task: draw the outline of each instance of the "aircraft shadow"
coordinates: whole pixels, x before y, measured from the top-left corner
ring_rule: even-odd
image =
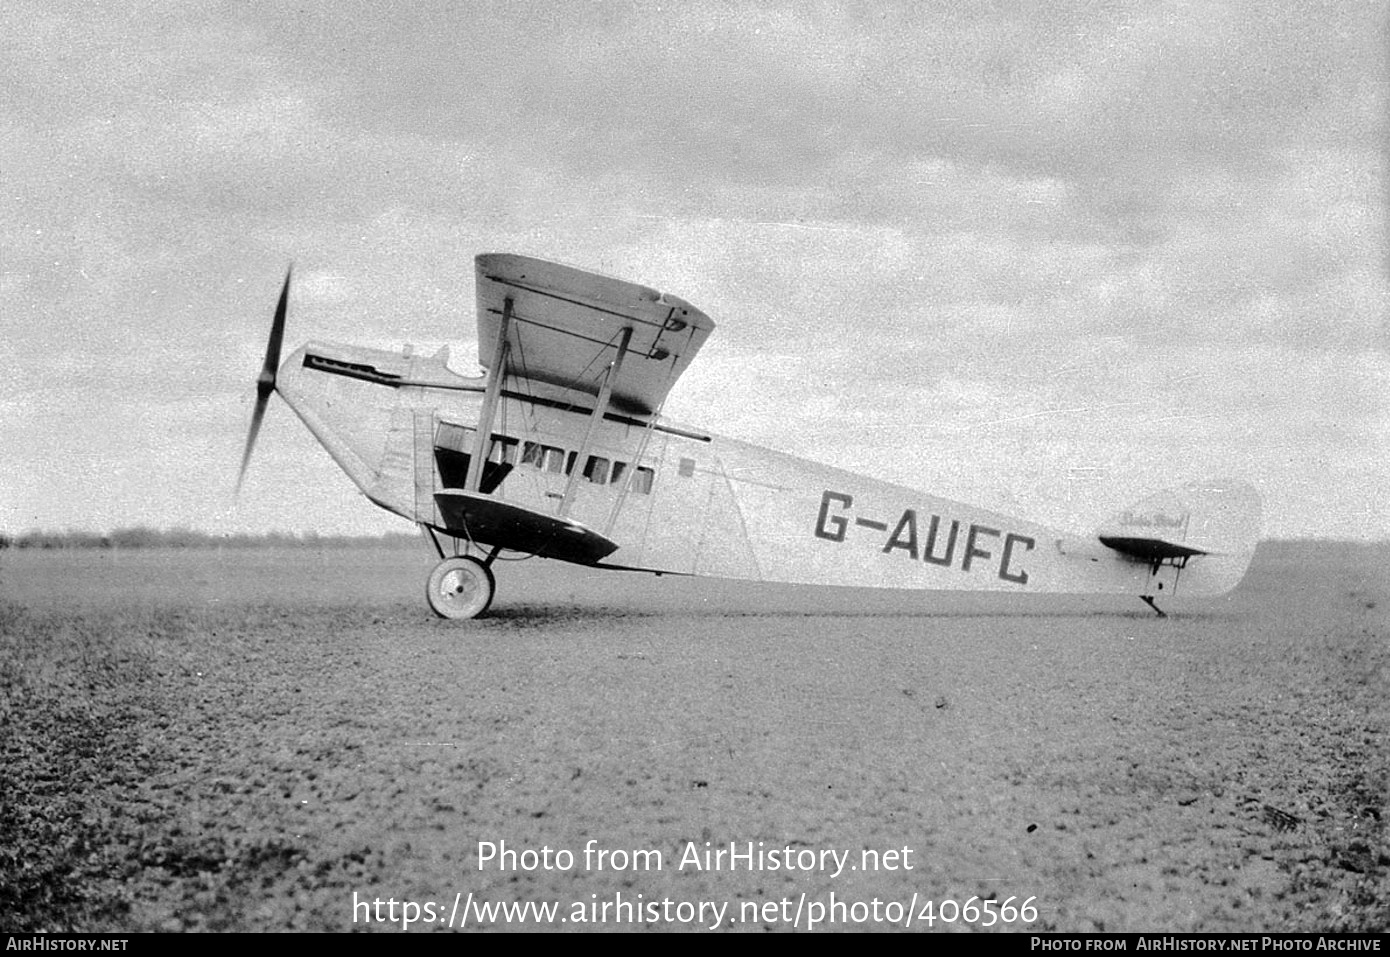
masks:
[[[1148,610],[1092,609],[1088,610],[1016,609],[1010,610],[962,609],[940,610],[766,609],[665,608],[536,604],[492,608],[481,621],[503,622],[516,626],[541,626],[566,623],[614,621],[629,619],[814,619],[823,618],[846,619],[1001,620],[1099,620],[1164,622],[1174,624],[1193,621],[1213,622],[1243,619],[1242,614],[1226,611],[1171,611],[1167,619],[1160,619]]]

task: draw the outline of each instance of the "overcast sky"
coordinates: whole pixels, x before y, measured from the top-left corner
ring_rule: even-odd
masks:
[[[562,260],[671,291],[706,310],[719,326],[667,404],[668,415],[718,432],[944,495],[1083,531],[1152,490],[1211,475],[1245,478],[1263,491],[1267,536],[1390,538],[1390,338],[1385,215],[1387,17],[1380,2],[1171,3],[1139,2],[887,4],[659,3],[10,3],[0,9],[0,184],[0,323],[0,530],[184,525],[207,530],[361,532],[410,529],[363,499],[283,403],[274,399],[239,503],[231,495],[271,315],[287,263],[296,264],[286,346],[317,337],[382,345],[450,343],[464,367],[475,353],[472,256],[504,250]]]

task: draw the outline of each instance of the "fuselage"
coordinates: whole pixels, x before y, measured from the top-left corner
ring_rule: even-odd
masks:
[[[521,382],[504,384],[497,402],[478,491],[533,511],[563,515],[619,544],[603,566],[764,581],[900,588],[1146,594],[1176,586],[1179,570],[1118,556],[1098,543],[1048,527],[848,472],[661,419],[610,412],[590,430],[594,397]],[[276,389],[366,496],[380,507],[436,531],[456,535],[438,509],[436,492],[464,488],[488,378],[462,376],[449,369],[444,354],[429,356],[331,343],[308,343],[283,362]],[[1211,594],[1225,591],[1238,581],[1245,564],[1210,561],[1181,572],[1184,593]]]

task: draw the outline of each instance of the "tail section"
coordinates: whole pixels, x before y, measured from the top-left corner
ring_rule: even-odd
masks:
[[[1261,531],[1261,502],[1258,492],[1245,482],[1206,479],[1148,496],[1110,519],[1097,532],[1100,543],[1135,563],[1148,563],[1151,572],[1142,595],[1147,600],[1159,594],[1174,594],[1181,582],[1183,595],[1220,595],[1234,588],[1242,579],[1252,559]]]

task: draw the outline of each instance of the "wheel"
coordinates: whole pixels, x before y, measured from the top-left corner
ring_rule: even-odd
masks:
[[[495,577],[481,561],[471,557],[455,557],[440,562],[430,574],[427,586],[427,598],[432,609],[439,617],[450,619],[471,619],[481,615],[489,608],[495,589]]]

